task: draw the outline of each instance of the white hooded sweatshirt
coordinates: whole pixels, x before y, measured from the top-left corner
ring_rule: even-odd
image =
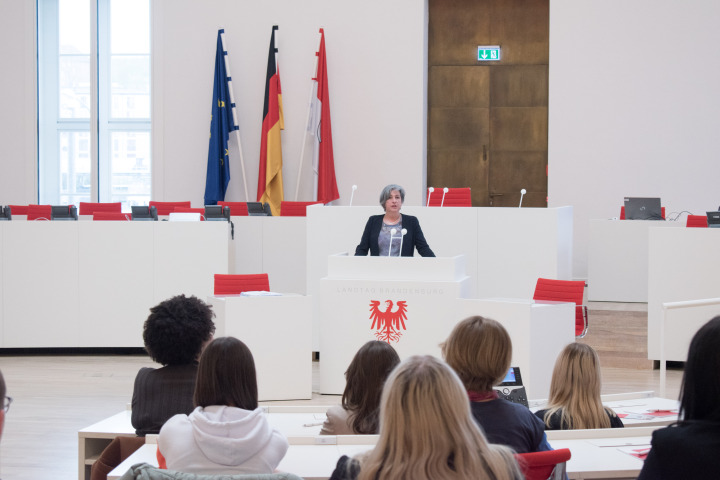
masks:
[[[258,408],[252,411],[226,406],[210,406],[206,408],[198,407],[189,415],[180,414],[172,417],[162,426],[158,439],[158,449],[166,459],[167,469],[200,474],[217,474],[272,473],[283,458],[288,448],[288,442],[281,433],[270,427],[262,409]]]

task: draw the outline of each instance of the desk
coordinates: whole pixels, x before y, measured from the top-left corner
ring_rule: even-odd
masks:
[[[132,426],[131,421],[131,410],[127,409],[87,427],[78,432],[78,476],[79,480],[86,480],[90,478],[90,470],[92,465],[99,457],[102,452],[111,442],[117,436],[135,436],[135,430]]]

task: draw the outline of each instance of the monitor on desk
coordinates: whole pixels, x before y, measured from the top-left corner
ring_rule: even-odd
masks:
[[[146,206],[131,206],[132,216],[132,221],[158,221],[157,210],[155,206],[150,207]]]
[[[262,202],[247,202],[248,212],[248,216],[271,216],[271,213],[269,213],[269,207],[266,209]]]
[[[74,221],[78,220],[77,206],[72,205],[52,205],[51,208],[51,221]]]
[[[204,216],[206,221],[226,221],[230,222],[231,218],[229,206],[211,205],[205,205],[205,212]]]
[[[9,206],[5,206],[0,209],[0,221],[7,221],[11,220],[11,209]]]
[[[661,201],[659,197],[624,197],[625,217],[628,220],[664,220],[661,208]]]
[[[706,212],[707,218],[708,227],[713,228],[720,228],[720,211],[714,211],[712,212]]]

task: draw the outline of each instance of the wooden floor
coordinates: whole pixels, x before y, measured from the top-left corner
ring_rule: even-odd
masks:
[[[0,356],[0,367],[5,377],[9,395],[15,399],[6,419],[5,431],[0,442],[0,478],[6,480],[77,479],[77,435],[78,430],[124,409],[131,399],[134,377],[141,367],[155,365],[144,355],[92,355],[52,356],[48,355]],[[614,364],[613,357],[624,353],[614,354],[612,349],[602,347],[603,337],[596,329],[595,335],[589,334],[584,341],[602,351],[603,377],[603,393],[618,393],[651,390],[659,392],[659,372],[643,366],[638,368],[620,368],[608,365]],[[678,370],[668,370],[666,398],[677,398],[682,372]],[[334,404],[340,401],[339,396],[313,394],[313,400],[272,403],[283,404]],[[318,363],[314,362],[313,391],[317,391]],[[608,320],[621,318],[623,313],[605,314]],[[611,337],[617,334],[610,332]]]

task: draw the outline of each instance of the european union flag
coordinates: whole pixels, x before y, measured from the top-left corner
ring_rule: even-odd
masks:
[[[231,102],[230,88],[229,83],[232,79],[227,76],[225,59],[226,53],[223,48],[222,37],[223,29],[218,30],[214,80],[209,147],[206,182],[204,201],[205,205],[214,205],[224,200],[230,177],[228,148],[229,132],[240,129],[235,123],[233,112],[235,104]]]

